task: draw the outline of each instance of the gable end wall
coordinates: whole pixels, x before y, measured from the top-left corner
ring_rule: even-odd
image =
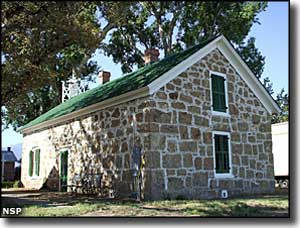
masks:
[[[271,117],[265,108],[219,50],[215,50],[164,86],[151,96],[151,102],[153,106],[150,110],[152,116],[150,123],[157,126],[158,131],[150,133],[151,143],[151,148],[145,156],[148,166],[145,173],[149,176],[149,186],[151,198],[156,199],[167,197],[175,198],[181,196],[189,198],[212,198],[219,197],[222,189],[228,190],[230,196],[245,193],[255,193],[272,192],[274,188],[274,178],[271,133]],[[229,132],[231,136],[232,162],[232,172],[234,177],[225,179],[215,178],[213,167],[212,131],[222,131]],[[209,70],[226,74],[227,78],[228,100],[230,117],[212,115],[211,107]]]

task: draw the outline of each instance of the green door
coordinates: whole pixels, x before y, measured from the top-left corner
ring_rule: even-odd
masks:
[[[66,150],[62,151],[61,150],[60,157],[60,183],[62,193],[67,191],[67,187],[68,171],[68,151]]]

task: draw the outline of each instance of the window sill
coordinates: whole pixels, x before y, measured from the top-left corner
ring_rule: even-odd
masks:
[[[230,179],[234,178],[234,175],[230,174],[218,174],[214,173],[216,174],[214,175],[216,179]]]
[[[231,117],[231,115],[230,114],[226,112],[227,113],[224,112],[212,111],[212,115],[219,116],[227,117]]]
[[[30,180],[36,180],[40,177],[38,176],[32,176],[31,175]]]

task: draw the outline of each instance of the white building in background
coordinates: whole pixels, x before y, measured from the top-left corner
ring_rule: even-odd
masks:
[[[277,184],[281,187],[287,187],[288,185],[289,173],[289,143],[288,126],[288,122],[282,122],[284,123],[273,124],[272,127],[272,137],[273,145],[274,167],[275,177]]]

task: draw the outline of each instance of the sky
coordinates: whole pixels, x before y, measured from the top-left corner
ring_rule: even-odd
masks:
[[[248,36],[252,36],[256,38],[256,46],[261,52],[264,57],[265,55],[265,66],[262,78],[269,77],[271,80],[275,94],[279,93],[282,88],[285,88],[285,91],[288,91],[288,38],[288,2],[270,2],[266,11],[261,13],[259,17],[261,25],[254,25],[251,30]]]
[[[288,2],[269,2],[268,7],[265,12],[260,13],[258,17],[261,24],[254,24],[248,36],[252,36],[256,38],[256,46],[261,52],[264,57],[265,55],[265,67],[262,78],[269,77],[273,84],[274,96],[283,88],[288,92]],[[116,78],[122,76],[121,65],[113,63],[112,58],[105,56],[97,51],[96,52],[93,58],[103,70],[111,71],[111,80]],[[5,147],[17,144],[22,142],[22,135],[16,132],[11,128],[2,131],[2,147]]]

